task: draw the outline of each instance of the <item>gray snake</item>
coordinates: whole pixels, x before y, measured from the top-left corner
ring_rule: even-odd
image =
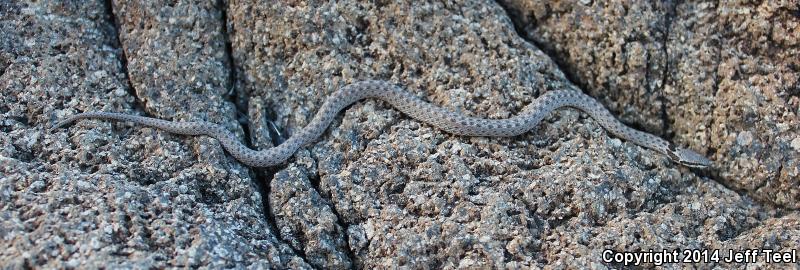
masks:
[[[320,136],[327,128],[338,113],[347,106],[359,100],[367,98],[376,98],[382,100],[415,119],[452,134],[467,136],[495,136],[506,137],[519,135],[535,127],[553,110],[564,107],[576,108],[587,113],[609,132],[623,139],[665,155],[675,162],[694,168],[704,168],[711,165],[711,160],[691,150],[678,147],[657,136],[630,128],[619,121],[602,105],[592,97],[576,91],[562,90],[547,91],[527,106],[519,114],[507,119],[486,119],[467,116],[453,112],[424,101],[407,91],[388,82],[371,80],[353,83],[345,86],[330,95],[308,125],[279,145],[268,149],[257,151],[251,149],[239,142],[231,132],[216,124],[207,122],[176,122],[126,114],[106,112],[86,112],[74,115],[55,124],[52,128],[58,128],[78,120],[90,118],[126,121],[163,130],[172,133],[187,135],[206,135],[217,139],[234,158],[249,166],[258,167],[276,166],[287,160],[298,148],[311,142]]]

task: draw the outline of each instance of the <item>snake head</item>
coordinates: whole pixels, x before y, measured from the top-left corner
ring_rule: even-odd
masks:
[[[702,155],[694,151],[684,148],[676,147],[670,143],[669,148],[668,155],[673,161],[688,167],[693,168],[701,169],[709,167],[713,164],[709,159]]]

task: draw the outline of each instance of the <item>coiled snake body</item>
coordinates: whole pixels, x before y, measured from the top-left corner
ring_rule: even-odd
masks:
[[[253,150],[239,142],[231,132],[216,124],[207,122],[174,122],[154,118],[107,112],[88,112],[77,114],[55,124],[52,128],[58,128],[81,119],[93,118],[126,121],[163,130],[172,133],[187,135],[206,135],[217,139],[234,158],[247,165],[257,167],[275,166],[285,161],[300,147],[309,143],[319,137],[343,108],[359,100],[367,98],[382,99],[409,116],[452,134],[468,136],[517,136],[535,127],[553,110],[564,107],[571,107],[579,109],[587,113],[608,131],[618,137],[668,156],[672,161],[694,168],[704,168],[711,165],[710,160],[691,150],[677,147],[663,139],[651,134],[632,129],[619,121],[595,99],[580,92],[563,90],[549,91],[536,99],[517,115],[507,119],[486,119],[467,116],[452,112],[424,101],[401,88],[388,82],[371,80],[358,82],[343,87],[329,96],[309,124],[278,146],[259,151]]]

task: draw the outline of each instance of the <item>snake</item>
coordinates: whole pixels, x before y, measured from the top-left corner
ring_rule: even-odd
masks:
[[[637,130],[627,126],[618,120],[597,100],[579,91],[567,90],[553,90],[547,91],[535,99],[516,115],[506,119],[490,119],[474,117],[451,111],[425,101],[401,87],[386,81],[374,80],[368,80],[351,83],[342,87],[330,94],[309,123],[282,143],[270,148],[261,150],[253,150],[241,143],[233,133],[219,125],[205,121],[177,122],[142,116],[121,113],[92,111],[75,114],[55,123],[51,129],[57,129],[82,119],[98,119],[120,121],[125,121],[162,130],[170,133],[193,136],[204,135],[212,137],[219,141],[225,150],[239,162],[252,167],[266,167],[277,166],[288,160],[299,148],[309,144],[321,136],[342,109],[362,99],[371,98],[382,100],[412,118],[454,135],[467,136],[510,137],[522,134],[539,125],[546,116],[556,109],[567,107],[575,108],[588,114],[606,130],[615,136],[667,156],[674,162],[688,167],[701,169],[711,166],[712,162],[704,156],[690,149],[679,147],[655,135]]]

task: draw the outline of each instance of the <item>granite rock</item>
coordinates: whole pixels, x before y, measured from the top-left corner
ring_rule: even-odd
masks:
[[[0,94],[0,264],[5,268],[161,268],[165,267],[284,268],[617,268],[625,265],[602,261],[603,250],[621,251],[770,248],[781,251],[797,247],[800,231],[795,209],[796,152],[763,153],[793,144],[794,126],[777,135],[771,130],[796,122],[797,97],[790,88],[770,88],[770,82],[792,79],[792,18],[764,15],[791,12],[792,8],[759,8],[757,13],[783,26],[781,40],[788,49],[771,51],[743,45],[708,59],[697,34],[718,35],[703,24],[736,25],[734,13],[718,17],[703,4],[643,4],[619,2],[604,8],[590,1],[540,9],[513,2],[455,1],[287,1],[273,2],[232,0],[198,4],[180,1],[44,2],[3,2],[0,6]],[[529,133],[509,139],[453,136],[415,120],[377,100],[364,100],[346,108],[319,140],[299,150],[286,164],[272,168],[246,168],[225,153],[215,139],[174,135],[125,123],[86,121],[53,132],[45,129],[56,119],[87,110],[119,111],[181,121],[201,120],[221,123],[249,145],[268,148],[305,126],[330,92],[363,78],[388,80],[435,104],[476,117],[505,118],[516,114],[543,92],[559,89],[583,91],[599,98],[625,121],[709,154],[718,164],[715,172],[689,170],[652,151],[610,136],[597,122],[575,109],[559,109]],[[723,91],[767,90],[784,99],[752,97],[757,102],[750,133],[737,132],[733,142],[751,145],[747,153],[728,156],[721,144],[744,118],[723,129],[718,123],[734,117],[718,108]],[[623,19],[586,17],[587,29],[568,28],[563,20],[582,18],[571,5],[624,15]],[[733,166],[736,157],[780,158],[779,177],[770,177],[769,163],[755,167]],[[732,30],[715,40],[743,44],[747,35]],[[779,77],[739,72],[764,72],[764,63],[784,68]],[[724,68],[737,68],[719,83],[717,96],[707,97]],[[722,56],[753,62],[711,65]],[[755,178],[769,184],[751,190],[740,185]],[[743,268],[742,264],[710,263],[708,267]],[[530,37],[537,32],[563,32],[540,39]],[[598,29],[619,29],[613,38]],[[692,42],[676,42],[681,35],[692,36]],[[663,268],[681,268],[689,265],[670,263]],[[588,44],[577,40],[594,36]]]
[[[621,115],[623,120],[666,135],[676,142],[690,146],[712,158],[718,166],[709,176],[733,189],[738,190],[762,202],[795,209],[800,208],[800,85],[800,7],[796,1],[767,1],[756,3],[737,1],[640,2],[636,1],[530,1],[502,0],[518,27],[527,38],[544,48],[578,84],[587,86],[589,92],[600,91],[597,96],[605,96],[604,103]],[[662,120],[655,122],[640,117]]]
[[[2,2],[2,15],[4,67],[0,81],[2,94],[2,152],[0,156],[0,233],[0,264],[5,268],[82,268],[247,267],[306,268],[310,266],[269,229],[258,182],[247,168],[230,159],[215,140],[207,138],[186,138],[122,124],[85,120],[69,128],[52,131],[47,130],[52,121],[81,111],[98,110],[146,114],[169,119],[206,119],[237,126],[233,108],[224,96],[230,83],[222,29],[223,23],[220,9],[183,4],[161,8],[166,3],[153,3],[149,6],[115,1],[113,8],[100,1],[41,1],[37,2]],[[144,109],[137,109],[138,103],[145,103]],[[115,28],[114,17],[121,24]]]
[[[669,34],[670,2],[663,1],[528,1],[501,0],[523,36],[549,54],[571,80],[592,96],[596,97],[611,110],[624,122],[637,125],[650,132],[664,134],[667,127],[666,104],[663,89],[668,81],[664,74],[669,66],[667,48],[664,43]]]

